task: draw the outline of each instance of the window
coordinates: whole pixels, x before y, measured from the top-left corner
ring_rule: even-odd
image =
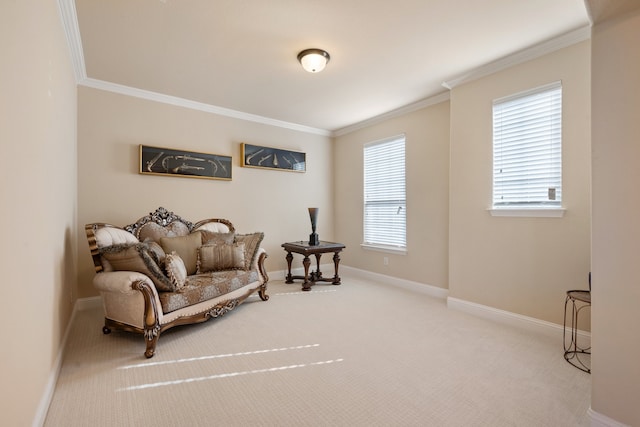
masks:
[[[405,136],[400,136],[364,145],[364,239],[363,246],[382,249],[403,251],[406,247],[406,207],[405,184]]]
[[[561,208],[562,196],[562,165],[561,146],[562,124],[562,84],[559,82],[494,101],[493,106],[493,209],[507,208],[538,209]]]

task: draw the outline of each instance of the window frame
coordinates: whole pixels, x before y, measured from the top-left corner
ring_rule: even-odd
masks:
[[[565,211],[563,204],[562,192],[563,186],[563,155],[562,151],[563,121],[563,90],[562,81],[555,82],[496,99],[492,103],[492,183],[491,206],[488,210],[492,216],[541,217],[562,217]],[[551,186],[559,197],[557,202],[546,202],[540,199],[540,193],[532,197],[526,194],[536,187],[529,181],[520,188],[514,188],[520,191],[520,200],[496,204],[496,196],[499,192],[497,186],[500,180],[495,171],[505,164],[497,163],[496,156],[500,148],[495,145],[499,142],[518,142],[518,138],[526,139],[524,135],[518,135],[508,140],[508,132],[496,132],[498,122],[503,111],[496,107],[505,107],[517,100],[530,101],[537,95],[558,96],[554,92],[559,92],[559,102],[552,105],[542,114],[536,114],[536,118],[543,118],[549,114],[549,129],[541,131],[530,125],[526,130],[532,130],[548,144],[550,153],[544,164],[549,168],[549,172],[544,178],[556,185]],[[527,175],[534,170],[533,165],[538,155],[530,154],[515,172],[523,175]],[[532,140],[527,142],[527,149],[531,150],[538,142]],[[530,114],[534,104],[524,104]],[[554,159],[558,159],[556,169],[553,170]],[[516,132],[522,134],[522,130],[510,128]]]
[[[362,149],[363,161],[363,198],[362,202],[363,210],[362,239],[361,247],[365,249],[384,252],[406,254],[407,252],[407,203],[406,180],[406,134],[400,134],[395,136],[390,137],[370,142],[364,144]],[[373,147],[402,141],[402,150],[403,154],[401,162],[402,166],[402,186],[403,198],[394,197],[384,200],[376,200],[377,203],[381,203],[399,202],[404,211],[403,220],[403,236],[399,237],[400,244],[393,244],[392,242],[397,236],[386,241],[374,241],[366,237],[371,234],[367,229],[367,213],[368,211],[367,206],[371,204],[366,194],[372,190],[367,188],[367,149]],[[378,170],[385,174],[388,172],[388,168]],[[390,189],[397,192],[398,188],[396,183],[396,188]]]

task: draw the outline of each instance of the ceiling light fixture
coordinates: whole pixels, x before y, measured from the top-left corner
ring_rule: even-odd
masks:
[[[300,52],[297,57],[303,68],[307,71],[313,73],[319,72],[323,70],[330,59],[329,53],[323,50],[315,48],[307,49]]]

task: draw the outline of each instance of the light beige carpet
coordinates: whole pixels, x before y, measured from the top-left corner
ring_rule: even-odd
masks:
[[[444,301],[402,289],[343,275],[343,285],[317,284],[311,292],[300,292],[300,284],[289,285],[276,281],[269,283],[270,301],[264,302],[254,296],[227,316],[201,324],[175,328],[161,335],[154,358],[145,360],[142,336],[120,332],[102,335],[102,310],[79,311],[72,328],[61,372],[46,420],[46,427],[61,426],[589,426],[590,376],[569,365],[563,358],[562,340],[511,327],[446,308]],[[558,310],[563,310],[563,301],[558,301]]]

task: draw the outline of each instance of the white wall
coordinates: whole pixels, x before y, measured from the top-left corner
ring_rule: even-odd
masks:
[[[8,426],[28,426],[44,417],[38,407],[41,401],[47,404],[46,391],[57,365],[57,359],[76,296],[76,90],[69,54],[55,0],[40,1],[11,1],[0,4],[0,51],[3,55],[0,70],[0,135],[2,159],[0,170],[0,222],[3,226],[2,246],[0,250],[0,265],[4,295],[0,317],[0,341],[2,345],[0,352],[0,424]]]
[[[91,283],[94,271],[84,231],[84,223],[106,222],[121,226],[128,225],[161,205],[188,220],[195,221],[207,218],[225,218],[232,221],[238,233],[265,232],[263,246],[268,250],[267,271],[280,273],[286,268],[285,253],[280,245],[284,242],[305,239],[312,232],[307,207],[320,207],[318,232],[323,240],[333,239],[332,150],[330,138],[216,115],[85,87],[79,87],[78,144],[78,199],[79,237],[78,245],[79,289],[81,298],[97,294]],[[233,156],[232,181],[144,175],[139,174],[138,144]],[[246,168],[240,167],[241,142],[306,152],[307,158],[307,173]],[[301,267],[301,259],[296,259],[294,267]]]
[[[451,155],[449,228],[449,290],[452,297],[559,324],[563,323],[563,302],[568,289],[587,289],[590,262],[590,41],[585,41],[454,88],[451,92]],[[567,211],[563,218],[534,218],[492,217],[487,210],[492,205],[492,100],[550,83],[562,80],[563,92],[563,205]],[[588,329],[588,316],[584,317],[582,328]]]
[[[640,409],[638,405],[640,392],[640,275],[637,268],[640,251],[640,193],[637,188],[640,183],[640,51],[637,44],[640,39],[640,10],[632,14],[596,25],[593,30],[592,44],[593,180],[593,251],[592,410],[628,425],[640,425]]]

